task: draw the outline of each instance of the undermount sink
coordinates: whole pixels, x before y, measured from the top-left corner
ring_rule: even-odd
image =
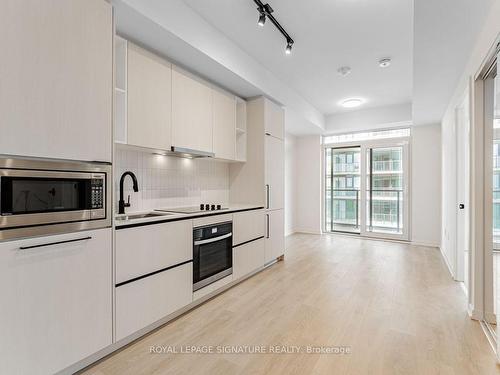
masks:
[[[119,216],[115,218],[118,221],[123,221],[137,219],[149,218],[156,217],[172,215],[171,213],[170,213],[148,212],[150,213],[140,214],[134,214],[122,216]]]

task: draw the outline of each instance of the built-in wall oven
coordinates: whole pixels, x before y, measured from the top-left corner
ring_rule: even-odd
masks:
[[[232,222],[225,222],[193,228],[193,291],[195,291],[227,276],[232,274]]]
[[[110,192],[111,188],[111,165],[106,163],[79,162],[0,156],[0,240],[37,235],[60,233],[111,226]]]

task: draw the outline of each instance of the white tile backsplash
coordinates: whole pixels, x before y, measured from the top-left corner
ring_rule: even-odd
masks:
[[[220,204],[227,205],[229,201],[229,164],[204,158],[196,159],[189,159],[158,155],[140,151],[125,149],[117,149],[115,155],[114,175],[115,181],[115,210],[117,210],[119,195],[119,181],[122,174],[127,170],[132,171],[138,178],[139,192],[133,192],[131,178],[127,176],[124,186],[124,200],[130,195],[131,206],[127,211],[136,211],[167,207],[195,206],[201,203]]]

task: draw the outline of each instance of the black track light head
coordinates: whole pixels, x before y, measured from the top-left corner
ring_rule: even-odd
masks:
[[[266,19],[266,15],[263,13],[261,13],[259,17],[258,24],[259,26],[263,27],[265,25]]]
[[[285,52],[287,55],[291,54],[292,51],[293,41],[287,41],[287,45],[285,51]]]

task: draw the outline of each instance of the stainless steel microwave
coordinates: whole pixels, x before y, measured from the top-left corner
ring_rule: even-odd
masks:
[[[94,162],[85,162],[63,161],[48,159],[32,159],[17,157],[0,156],[0,240],[48,234],[63,233],[111,226],[111,204],[110,200],[111,184],[111,164]]]

